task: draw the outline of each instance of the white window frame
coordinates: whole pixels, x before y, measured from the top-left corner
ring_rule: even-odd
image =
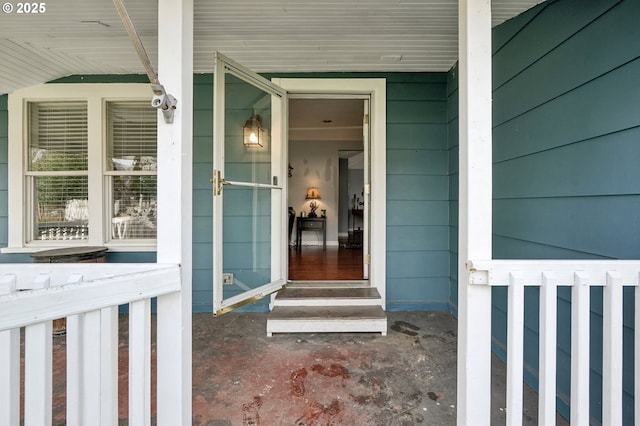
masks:
[[[111,210],[107,204],[110,198],[106,160],[106,103],[110,101],[151,101],[152,93],[148,84],[138,83],[108,83],[104,84],[82,83],[55,83],[35,86],[15,91],[8,96],[8,247],[0,249],[2,253],[27,253],[51,248],[75,246],[105,246],[111,251],[156,251],[157,239],[141,240],[111,239],[112,225],[110,219]],[[26,220],[29,216],[24,209],[30,205],[27,201],[28,190],[25,175],[27,168],[27,154],[28,116],[27,106],[29,102],[49,102],[51,101],[83,101],[87,103],[88,134],[88,187],[90,195],[88,207],[90,232],[87,240],[45,241],[36,240],[27,242],[27,225]]]

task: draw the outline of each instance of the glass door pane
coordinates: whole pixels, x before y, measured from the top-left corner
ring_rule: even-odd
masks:
[[[214,108],[214,312],[223,312],[265,296],[278,289],[284,284],[284,272],[281,267],[284,214],[282,182],[282,110],[284,103],[283,91],[272,88],[271,83],[218,54],[216,68]]]

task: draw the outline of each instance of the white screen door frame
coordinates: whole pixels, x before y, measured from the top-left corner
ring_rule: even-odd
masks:
[[[214,94],[213,185],[213,308],[214,314],[221,314],[266,296],[280,289],[286,283],[287,263],[287,247],[286,240],[287,220],[286,197],[287,173],[284,154],[287,116],[287,92],[280,87],[216,51],[214,71]],[[268,141],[270,152],[270,178],[267,182],[249,178],[243,179],[225,178],[225,149],[227,134],[225,129],[226,115],[226,75],[232,75],[235,79],[260,90],[271,97],[270,108],[271,118]],[[267,242],[262,241],[262,245],[271,245],[266,252],[270,259],[265,262],[269,264],[270,276],[262,282],[248,284],[225,270],[225,238],[224,200],[225,188],[239,188],[252,190],[254,194],[265,194],[270,206],[259,205],[258,208],[270,211],[268,223],[263,226],[253,225]],[[235,289],[232,295],[225,297],[225,290],[227,286]],[[255,196],[256,204],[260,203],[259,197]],[[236,258],[243,254],[233,253]],[[266,226],[271,229],[259,229]]]

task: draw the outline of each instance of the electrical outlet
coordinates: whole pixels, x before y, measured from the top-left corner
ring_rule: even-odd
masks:
[[[223,285],[232,285],[234,281],[234,278],[233,273],[223,273]]]

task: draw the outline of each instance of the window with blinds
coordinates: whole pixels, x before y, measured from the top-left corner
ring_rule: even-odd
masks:
[[[157,187],[157,133],[156,129],[157,119],[156,110],[150,107],[149,102],[119,102],[107,102],[107,134],[106,165],[110,186],[111,203],[112,239],[156,239]]]
[[[87,106],[85,102],[29,102],[28,107],[28,154],[27,177],[32,196],[31,208],[32,222],[32,240],[59,240],[86,239],[88,235],[88,182],[87,178],[88,156]]]

